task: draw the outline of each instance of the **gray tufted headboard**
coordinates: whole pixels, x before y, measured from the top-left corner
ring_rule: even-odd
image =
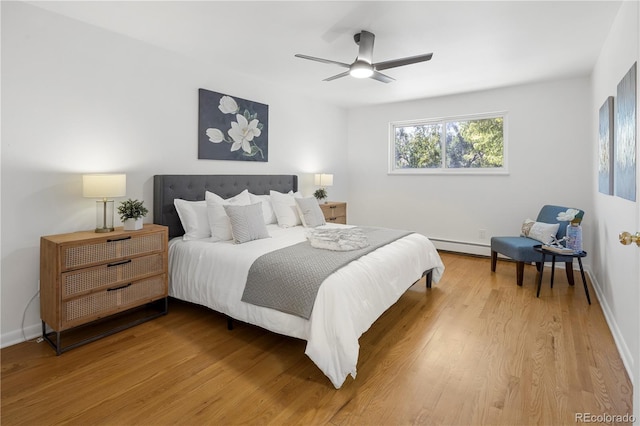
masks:
[[[245,189],[254,194],[258,195],[269,194],[270,189],[285,193],[291,190],[298,191],[298,177],[294,175],[154,175],[154,184],[153,215],[155,224],[169,226],[169,239],[185,234],[173,202],[177,198],[192,201],[204,200],[205,191],[211,191],[225,199],[237,195]]]

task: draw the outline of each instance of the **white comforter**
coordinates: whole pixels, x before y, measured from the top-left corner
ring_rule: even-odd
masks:
[[[309,320],[275,310],[244,303],[241,299],[250,266],[261,255],[305,240],[305,228],[300,226],[284,229],[274,225],[268,225],[271,237],[237,245],[230,242],[212,242],[208,239],[188,241],[177,238],[170,241],[169,254],[169,294],[175,298],[203,305],[236,319],[262,327],[277,333],[306,340],[307,344],[305,352],[330,380],[336,388],[340,388],[349,374],[355,378],[359,347],[358,339],[388,307],[395,303],[404,292],[427,270],[433,268],[433,281],[438,282],[444,270],[444,266],[433,244],[424,235],[412,234],[378,249],[338,270],[324,281],[320,288]],[[338,227],[346,225],[329,224],[325,227]]]

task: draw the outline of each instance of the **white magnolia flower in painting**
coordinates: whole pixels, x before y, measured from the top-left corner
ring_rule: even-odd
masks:
[[[239,111],[239,107],[237,103],[232,97],[228,96],[223,96],[220,100],[219,107],[218,107],[221,112],[225,114],[234,114]]]
[[[216,143],[220,143],[224,140],[224,136],[223,132],[218,129],[214,128],[210,128],[206,130],[206,134],[209,138],[210,142]]]
[[[247,120],[243,115],[236,114],[237,122],[231,122],[231,128],[228,132],[229,136],[233,139],[234,142],[231,148],[231,151],[235,151],[241,148],[247,153],[251,153],[251,145],[250,143],[254,137],[260,137],[261,131],[258,127],[259,122],[256,118],[248,122]]]
[[[579,213],[579,210],[570,208],[571,209],[567,209],[567,211],[559,213],[556,219],[559,221],[573,221],[578,213]]]

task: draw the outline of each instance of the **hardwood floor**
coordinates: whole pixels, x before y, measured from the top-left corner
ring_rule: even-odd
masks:
[[[3,425],[94,424],[128,425],[211,424],[421,424],[474,425],[575,424],[578,412],[594,415],[632,415],[632,388],[592,288],[592,306],[588,305],[580,281],[570,288],[563,273],[557,274],[554,288],[550,290],[547,271],[539,300],[535,296],[535,267],[526,266],[523,287],[515,285],[515,265],[500,261],[496,273],[491,274],[489,259],[442,253],[446,269],[443,280],[427,291],[422,280],[411,288],[361,338],[357,380],[349,378],[339,391],[304,354],[305,342],[271,333],[239,322],[233,331],[227,331],[224,316],[206,309],[172,300],[168,315],[57,356],[46,343],[27,342],[1,350],[1,421]]]

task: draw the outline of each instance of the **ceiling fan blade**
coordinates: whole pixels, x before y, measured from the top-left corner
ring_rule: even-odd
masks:
[[[373,63],[375,70],[383,70],[396,67],[427,61],[431,59],[433,55],[433,52],[428,54],[420,55],[409,57],[393,60],[386,61],[374,64]]]
[[[391,77],[374,70],[374,71],[370,78],[384,83],[389,83],[395,81],[395,79]]]
[[[365,61],[371,64],[372,62],[373,51],[375,35],[374,34],[364,30],[362,30],[359,35],[359,40],[357,41],[359,45],[359,50],[357,59]]]
[[[322,81],[330,81],[347,76],[351,73],[348,71],[345,72],[341,73],[325,79]]]
[[[314,57],[306,55],[300,54],[296,54],[293,56],[300,58],[319,62],[328,64],[332,64],[340,66],[345,68],[349,68],[351,64],[348,64],[341,62],[326,59]]]

